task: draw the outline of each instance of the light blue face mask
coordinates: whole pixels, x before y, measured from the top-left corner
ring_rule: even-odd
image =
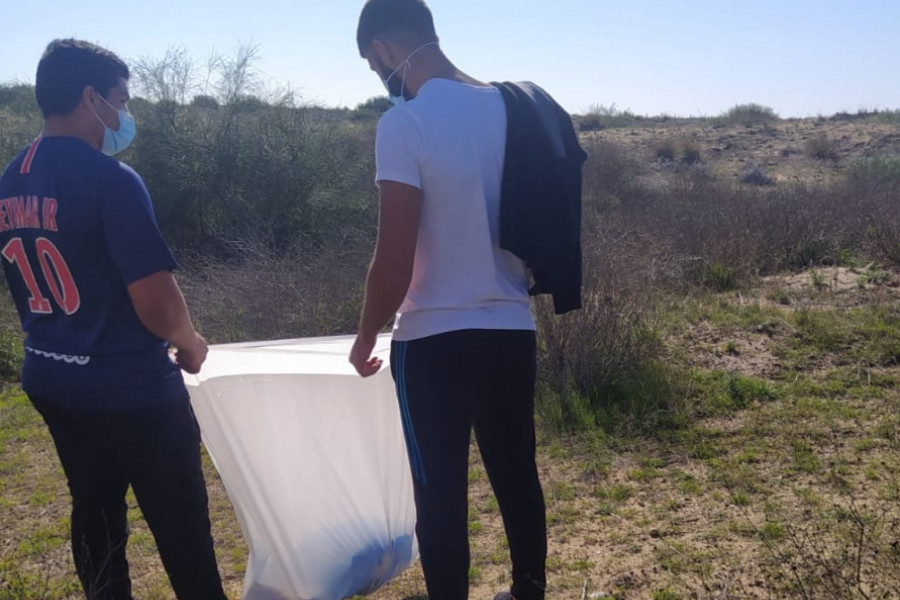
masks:
[[[95,111],[95,117],[104,125],[104,137],[101,149],[102,153],[112,156],[126,149],[132,142],[136,133],[136,124],[133,116],[125,109],[117,109],[119,124],[119,129],[114,130],[107,126]],[[106,99],[100,96],[107,105],[116,110]]]
[[[405,87],[405,81],[408,71],[411,67],[410,60],[414,55],[424,48],[429,46],[438,44],[435,40],[424,44],[412,51],[400,64],[382,81],[388,93],[389,98],[394,105],[398,105],[407,101],[403,93]],[[399,90],[395,91],[391,89],[390,83],[392,78],[403,68]]]

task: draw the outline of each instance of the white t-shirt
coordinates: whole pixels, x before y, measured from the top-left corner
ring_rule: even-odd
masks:
[[[499,209],[506,140],[506,112],[502,95],[496,88],[473,86],[445,79],[430,79],[419,90],[415,99],[386,111],[378,125],[376,144],[377,181],[393,181],[423,189],[423,209],[419,228],[411,284],[395,320],[393,339],[406,341],[463,329],[535,330],[535,324],[530,305],[526,268],[522,260],[499,247]]]

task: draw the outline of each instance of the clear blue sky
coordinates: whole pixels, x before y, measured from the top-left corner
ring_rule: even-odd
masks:
[[[900,108],[900,0],[550,0],[429,0],[442,46],[459,68],[483,80],[532,80],[544,86],[571,112],[582,112],[592,105],[612,105],[646,115],[710,116],[718,114],[738,103],[755,102],[769,106],[784,117],[826,115],[839,111]],[[258,69],[272,87],[290,85],[304,100],[330,106],[354,106],[384,89],[355,51],[355,27],[362,0],[149,0],[142,2],[79,0],[6,0],[2,14],[5,32],[0,61],[0,82],[31,80],[43,47],[54,37],[78,37],[104,45],[127,60],[163,56],[167,49],[181,46],[200,64],[213,51],[231,56],[241,44],[259,44]]]

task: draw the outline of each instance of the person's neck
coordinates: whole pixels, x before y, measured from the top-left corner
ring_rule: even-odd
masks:
[[[41,137],[70,137],[80,139],[95,148],[99,150],[102,140],[96,140],[96,132],[84,126],[82,120],[54,115],[49,117],[45,118],[42,130]]]
[[[486,86],[487,84],[475,79],[461,71],[448,59],[440,53],[432,57],[422,57],[425,59],[408,75],[407,86],[416,96],[423,85],[433,79],[443,79],[478,86]]]

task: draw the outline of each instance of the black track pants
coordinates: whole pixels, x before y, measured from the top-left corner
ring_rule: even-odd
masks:
[[[543,600],[545,583],[546,537],[545,506],[535,461],[534,398],[536,363],[536,344],[534,331],[482,330],[462,330],[392,345],[391,366],[398,393],[411,468],[413,473],[417,519],[416,529],[429,600],[465,600],[468,595],[469,548],[468,543],[468,463],[470,435],[473,430],[503,518],[513,567],[513,593],[517,600]]]
[[[199,429],[187,399],[158,407],[125,411],[72,411],[32,397],[32,402],[47,423],[67,478],[73,502],[71,522],[72,547],[77,573],[89,600],[133,600],[125,551],[128,536],[126,492],[130,484],[157,543],[161,559],[179,600],[225,600],[214,554],[208,512],[208,500],[201,464]]]

